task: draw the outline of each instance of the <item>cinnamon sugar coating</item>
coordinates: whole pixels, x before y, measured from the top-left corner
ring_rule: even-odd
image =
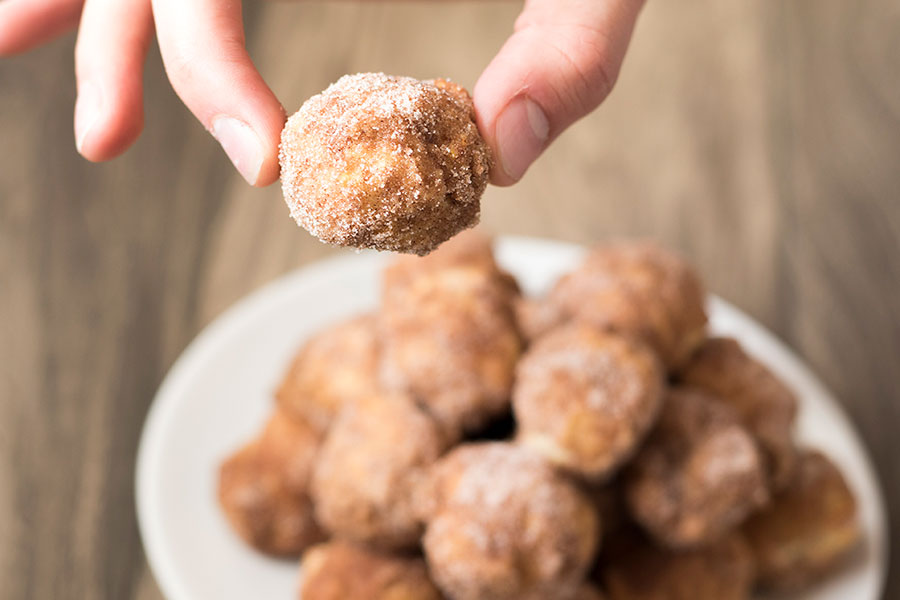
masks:
[[[800,458],[794,478],[783,492],[775,497],[771,505],[747,520],[743,528],[757,562],[758,580],[762,588],[783,590],[798,590],[820,580],[839,567],[857,545],[862,535],[857,514],[856,500],[838,468],[825,456],[817,451],[807,451]]]
[[[377,389],[376,364],[377,349],[374,316],[364,315],[328,327],[312,336],[296,354],[276,393],[276,398],[282,409],[301,419],[305,420],[319,431],[325,431],[333,419],[344,405],[371,394]]]
[[[464,432],[475,431],[508,409],[515,365],[521,351],[521,342],[513,316],[511,287],[488,254],[489,262],[482,252],[463,251],[452,242],[427,258],[402,257],[385,270],[379,327],[382,345],[380,379],[387,388],[408,394],[438,421],[450,437],[458,439]]]
[[[713,397],[692,389],[676,388],[671,390],[664,402],[659,422],[629,468],[626,479],[626,500],[633,518],[661,544],[674,548],[697,547],[718,537],[740,523],[752,512],[764,505],[769,499],[763,459],[754,440],[742,426],[733,410]]]
[[[594,555],[599,537],[598,517],[588,498],[540,457],[524,448],[502,442],[461,445],[439,461],[433,470],[423,546],[432,576],[445,595],[456,600],[550,600],[570,598],[582,581]]]
[[[309,545],[325,539],[313,517],[313,507],[308,494],[308,485],[319,442],[317,433],[304,422],[292,418],[281,411],[276,411],[269,420],[260,436],[229,457],[220,467],[218,486],[218,499],[231,526],[248,543],[264,553],[280,556],[298,556]]]
[[[302,577],[299,596],[302,600],[443,600],[441,595],[429,578],[423,560],[419,558],[384,554],[342,541],[331,541],[311,548],[302,556]]]
[[[307,100],[297,113],[289,118],[281,134],[280,158],[283,193],[294,220],[324,242],[341,245],[425,255],[458,232],[479,222],[480,198],[486,186],[491,165],[491,155],[476,126],[471,98],[460,85],[441,79],[424,81],[375,73],[345,75],[321,93]]]
[[[681,377],[683,383],[709,392],[735,409],[744,425],[757,440],[765,456],[771,489],[781,490],[791,481],[797,460],[797,452],[793,440],[793,430],[797,409],[797,401],[790,389],[762,364],[747,354],[736,340],[728,338],[712,338],[704,343],[688,364]]]
[[[321,448],[312,481],[312,495],[318,520],[325,529],[340,537],[382,548],[395,550],[413,548],[418,544],[423,529],[417,510],[417,494],[428,469],[446,448],[447,444],[436,424],[409,399],[402,395],[374,394],[367,398],[346,406],[332,426]]]
[[[602,578],[609,600],[748,600],[751,595],[754,571],[752,557],[746,542],[738,535],[733,534],[699,549],[675,552],[655,547],[637,533],[609,553],[609,562],[602,567]]]
[[[549,296],[549,301],[556,306],[562,318],[586,321],[595,325],[639,337],[656,350],[669,370],[675,370],[685,363],[706,336],[705,296],[701,281],[694,270],[679,257],[652,244],[631,242],[599,246],[592,250],[577,269],[560,279]]]
[[[642,343],[583,324],[573,323],[555,330],[539,340],[527,351],[517,367],[517,378],[513,393],[513,405],[521,442],[567,470],[588,480],[597,481],[607,477],[633,454],[654,422],[659,411],[664,387],[663,370],[653,352]]]

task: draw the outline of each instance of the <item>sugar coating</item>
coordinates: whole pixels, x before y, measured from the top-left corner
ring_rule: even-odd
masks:
[[[424,255],[463,229],[476,225],[480,215],[480,198],[486,186],[491,164],[490,152],[477,130],[471,98],[462,87],[443,79],[423,81],[375,72],[344,76],[321,93],[311,98],[289,119],[282,132],[279,156],[284,197],[296,222],[326,243]]]
[[[553,600],[572,597],[591,562],[599,536],[599,522],[594,508],[582,492],[554,470],[545,460],[522,447],[503,442],[461,445],[439,461],[433,472],[432,509],[428,517],[423,546],[432,576],[446,596],[461,600],[491,598],[495,600]]]
[[[565,320],[576,320],[640,338],[654,349],[671,372],[680,369],[706,337],[705,294],[699,276],[680,256],[649,243],[639,242],[619,242],[594,248],[578,268],[560,279],[550,293],[548,300]]]
[[[706,341],[693,356],[680,378],[684,384],[707,391],[736,410],[743,424],[758,442],[765,455],[769,484],[773,491],[780,491],[792,481],[798,458],[798,453],[793,441],[793,428],[797,411],[797,400],[791,390],[762,364],[747,354],[736,340],[728,338],[713,338]]]
[[[655,421],[661,403],[663,388],[663,373],[656,357],[647,346],[637,341],[578,323],[572,323],[555,329],[534,343],[517,366],[517,378],[513,394],[513,404],[521,441],[543,454],[547,459],[588,480],[599,481],[608,477],[625,461],[630,458]]]
[[[698,390],[676,387],[669,391],[657,426],[630,466],[625,483],[626,498],[632,516],[659,544],[672,548],[695,548],[711,542],[739,524],[750,514],[766,504],[769,499],[762,456],[756,443],[740,422],[734,410],[714,397]]]
[[[416,510],[416,490],[427,469],[446,448],[437,426],[427,414],[420,411],[409,397],[375,393],[345,407],[330,429],[320,451],[311,486],[317,520],[324,528],[337,536],[382,549],[399,550],[415,548],[423,531]]]
[[[379,318],[381,360],[380,373],[382,385],[410,395],[440,423],[450,437],[460,437],[462,433],[476,431],[508,410],[515,365],[522,349],[512,310],[512,298],[516,294],[491,257],[490,243],[475,232],[467,232],[453,239],[427,258],[408,256],[398,257],[385,272],[383,283],[383,303]]]

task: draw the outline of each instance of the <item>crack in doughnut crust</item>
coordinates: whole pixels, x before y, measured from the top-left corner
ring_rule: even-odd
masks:
[[[463,87],[443,79],[425,81],[376,73],[345,75],[321,93],[307,100],[296,114],[289,118],[282,132],[279,156],[283,191],[293,219],[325,243],[425,255],[457,233],[478,223],[481,197],[487,184],[491,163],[490,152],[476,126],[471,98]]]
[[[592,503],[575,485],[553,469],[549,463],[525,448],[502,441],[458,446],[435,465],[425,507],[427,524],[423,545],[431,573],[443,593],[456,600],[568,600],[583,580],[593,558],[599,538],[599,522]]]
[[[314,519],[312,504],[308,494],[308,486],[319,443],[319,435],[304,422],[293,418],[282,411],[275,411],[259,436],[230,457],[219,468],[218,497],[229,523],[245,541],[264,553],[280,556],[298,556],[308,546],[325,539]]]
[[[490,253],[490,243],[479,235],[460,236],[427,258],[401,257],[385,270],[379,326],[381,347],[380,377],[385,388],[408,394],[436,419],[451,439],[459,439],[464,432],[473,432],[508,410],[515,367],[522,345],[513,314],[512,301],[517,291],[508,277],[498,269]]]
[[[695,271],[678,256],[649,243],[612,243],[594,248],[577,269],[561,278],[551,292],[548,299],[558,310],[562,318],[589,322],[597,326],[636,336],[654,348],[670,371],[678,370],[706,337],[705,295],[701,281]]]
[[[304,554],[301,562],[302,572],[299,597],[305,600],[442,600],[442,596],[428,577],[424,561],[420,558],[383,554],[347,542],[332,541],[311,548]]]
[[[656,419],[663,395],[663,370],[653,352],[642,343],[583,324],[573,323],[555,330],[537,341],[518,364],[516,381],[513,393],[513,405],[521,442],[570,472],[591,481],[604,480],[633,454]]]
[[[762,588],[784,590],[798,590],[819,580],[835,569],[856,546],[861,536],[855,499],[842,474],[830,460],[818,451],[807,451],[800,458],[795,477],[785,490],[774,498],[772,504],[749,519],[742,527],[756,558],[759,584]]]
[[[372,393],[377,389],[376,363],[377,348],[374,315],[364,315],[328,327],[317,333],[306,342],[294,358],[275,395],[281,408],[298,418],[305,420],[321,432],[326,431],[333,419],[345,404],[351,403]]]
[[[737,341],[729,338],[713,338],[706,341],[692,358],[679,378],[683,383],[709,392],[735,409],[744,425],[757,440],[765,456],[770,485],[773,491],[781,490],[791,481],[797,460],[797,451],[794,445],[792,432],[797,410],[797,402],[792,392],[766,367],[745,353]]]
[[[312,495],[318,520],[325,529],[340,537],[390,550],[413,549],[418,544],[423,528],[416,508],[418,491],[429,468],[448,446],[435,422],[404,395],[374,394],[369,397],[346,406],[332,426],[320,450],[312,481]]]
[[[754,571],[752,557],[746,542],[738,535],[732,534],[707,546],[693,550],[675,552],[657,548],[638,534],[633,534],[617,547],[609,552],[609,562],[602,567],[602,577],[609,600],[747,600],[750,596]]]
[[[646,443],[629,467],[626,478],[626,501],[633,517],[657,541],[671,548],[696,547],[717,538],[743,521],[749,514],[763,506],[769,499],[762,456],[755,441],[740,423],[736,414],[729,406],[702,392],[687,388],[673,388],[665,399],[659,421]]]

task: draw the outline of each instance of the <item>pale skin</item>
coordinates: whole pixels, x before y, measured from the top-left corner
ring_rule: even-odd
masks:
[[[253,186],[267,186],[279,178],[278,141],[286,116],[281,104],[255,68],[245,48],[240,0],[0,0],[0,57],[23,52],[78,27],[75,64],[78,94],[74,122],[76,149],[90,161],[105,161],[120,155],[137,139],[143,128],[142,70],[151,37],[156,35],[169,80],[179,97],[221,145],[242,176]],[[473,91],[479,128],[498,159],[491,183],[507,186],[517,182],[552,141],[569,126],[596,108],[608,95],[617,78],[643,0],[526,0],[511,36],[483,72]]]

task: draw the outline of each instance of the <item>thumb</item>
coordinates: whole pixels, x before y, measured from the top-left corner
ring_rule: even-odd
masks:
[[[520,179],[530,165],[543,151],[551,141],[570,125],[596,108],[610,92],[616,79],[643,0],[527,0],[523,12],[516,21],[514,33],[483,73],[474,89],[474,101],[480,129],[494,153],[496,161],[491,180],[498,185],[511,185]]]

